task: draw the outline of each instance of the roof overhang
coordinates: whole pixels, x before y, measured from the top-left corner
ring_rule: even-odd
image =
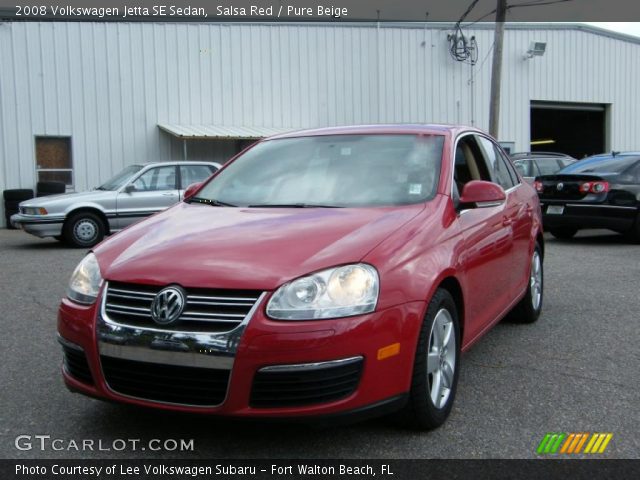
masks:
[[[167,124],[157,124],[160,129],[180,139],[196,139],[258,139],[288,132],[296,129],[293,128],[251,127],[222,126],[214,125],[189,125]]]

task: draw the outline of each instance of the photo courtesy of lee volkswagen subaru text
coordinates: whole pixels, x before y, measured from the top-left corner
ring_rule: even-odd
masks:
[[[315,129],[270,137],[245,150],[204,183],[188,187],[184,201],[126,229],[96,246],[77,266],[59,310],[58,333],[64,352],[63,377],[70,390],[99,398],[164,409],[253,418],[363,416],[401,411],[399,417],[413,426],[427,429],[442,425],[452,408],[461,362],[460,355],[507,314],[522,322],[534,322],[540,314],[543,298],[543,243],[540,208],[535,190],[521,178],[495,140],[477,129],[436,125],[377,125]]]

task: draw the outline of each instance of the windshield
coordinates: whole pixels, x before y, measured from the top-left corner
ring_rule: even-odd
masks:
[[[219,205],[263,207],[343,207],[397,205],[422,202],[434,196],[438,183],[444,139],[443,135],[331,135],[269,140],[256,145],[222,171],[198,193],[197,201],[204,201]]]
[[[590,162],[584,165],[573,164],[559,172],[560,173],[621,173],[639,160],[640,160],[640,157],[613,157],[608,159],[597,162]]]
[[[115,190],[123,186],[132,175],[144,168],[140,165],[132,165],[128,166],[98,188],[100,190]]]

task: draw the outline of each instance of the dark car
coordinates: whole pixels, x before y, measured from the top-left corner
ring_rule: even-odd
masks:
[[[524,152],[511,154],[511,158],[515,167],[521,175],[528,183],[532,184],[537,176],[554,174],[577,161],[575,158],[561,153],[547,152]]]
[[[600,156],[600,161],[588,161],[579,166],[574,164],[553,175],[540,176],[536,178],[534,185],[541,201],[544,228],[557,238],[566,239],[573,237],[579,229],[598,228],[608,229],[628,235],[635,240],[640,240],[640,219],[638,214],[640,205],[640,155],[609,154],[608,156]]]
[[[618,152],[614,151],[612,152],[597,154],[583,158],[577,161],[564,169],[562,173],[568,173],[583,169],[587,165],[594,165],[603,161],[610,160],[614,157],[619,158],[619,159],[633,156],[640,157],[640,151]],[[546,175],[550,173],[541,173],[541,175]]]

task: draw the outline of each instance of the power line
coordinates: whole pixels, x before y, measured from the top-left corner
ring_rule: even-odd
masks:
[[[510,5],[507,6],[507,9],[522,7],[537,6],[549,5],[569,2],[574,0],[539,0],[537,1],[531,1],[529,2]]]
[[[473,9],[478,2],[480,0],[473,0],[472,2],[467,9],[462,15],[458,21],[457,23],[460,24],[468,15]]]
[[[538,1],[533,1],[510,5],[507,5],[507,11],[513,8],[528,7],[539,6],[556,4],[569,2],[574,0],[536,0]],[[493,10],[483,15],[479,18],[470,23],[464,25],[465,29],[481,21],[495,13],[497,9],[493,9]]]
[[[473,0],[462,15],[455,25],[453,34],[448,35],[448,39],[450,43],[449,51],[453,59],[460,62],[465,62],[473,65],[477,62],[478,54],[478,49],[475,37],[473,35],[471,38],[467,39],[462,30],[461,23],[469,14],[480,0]]]

